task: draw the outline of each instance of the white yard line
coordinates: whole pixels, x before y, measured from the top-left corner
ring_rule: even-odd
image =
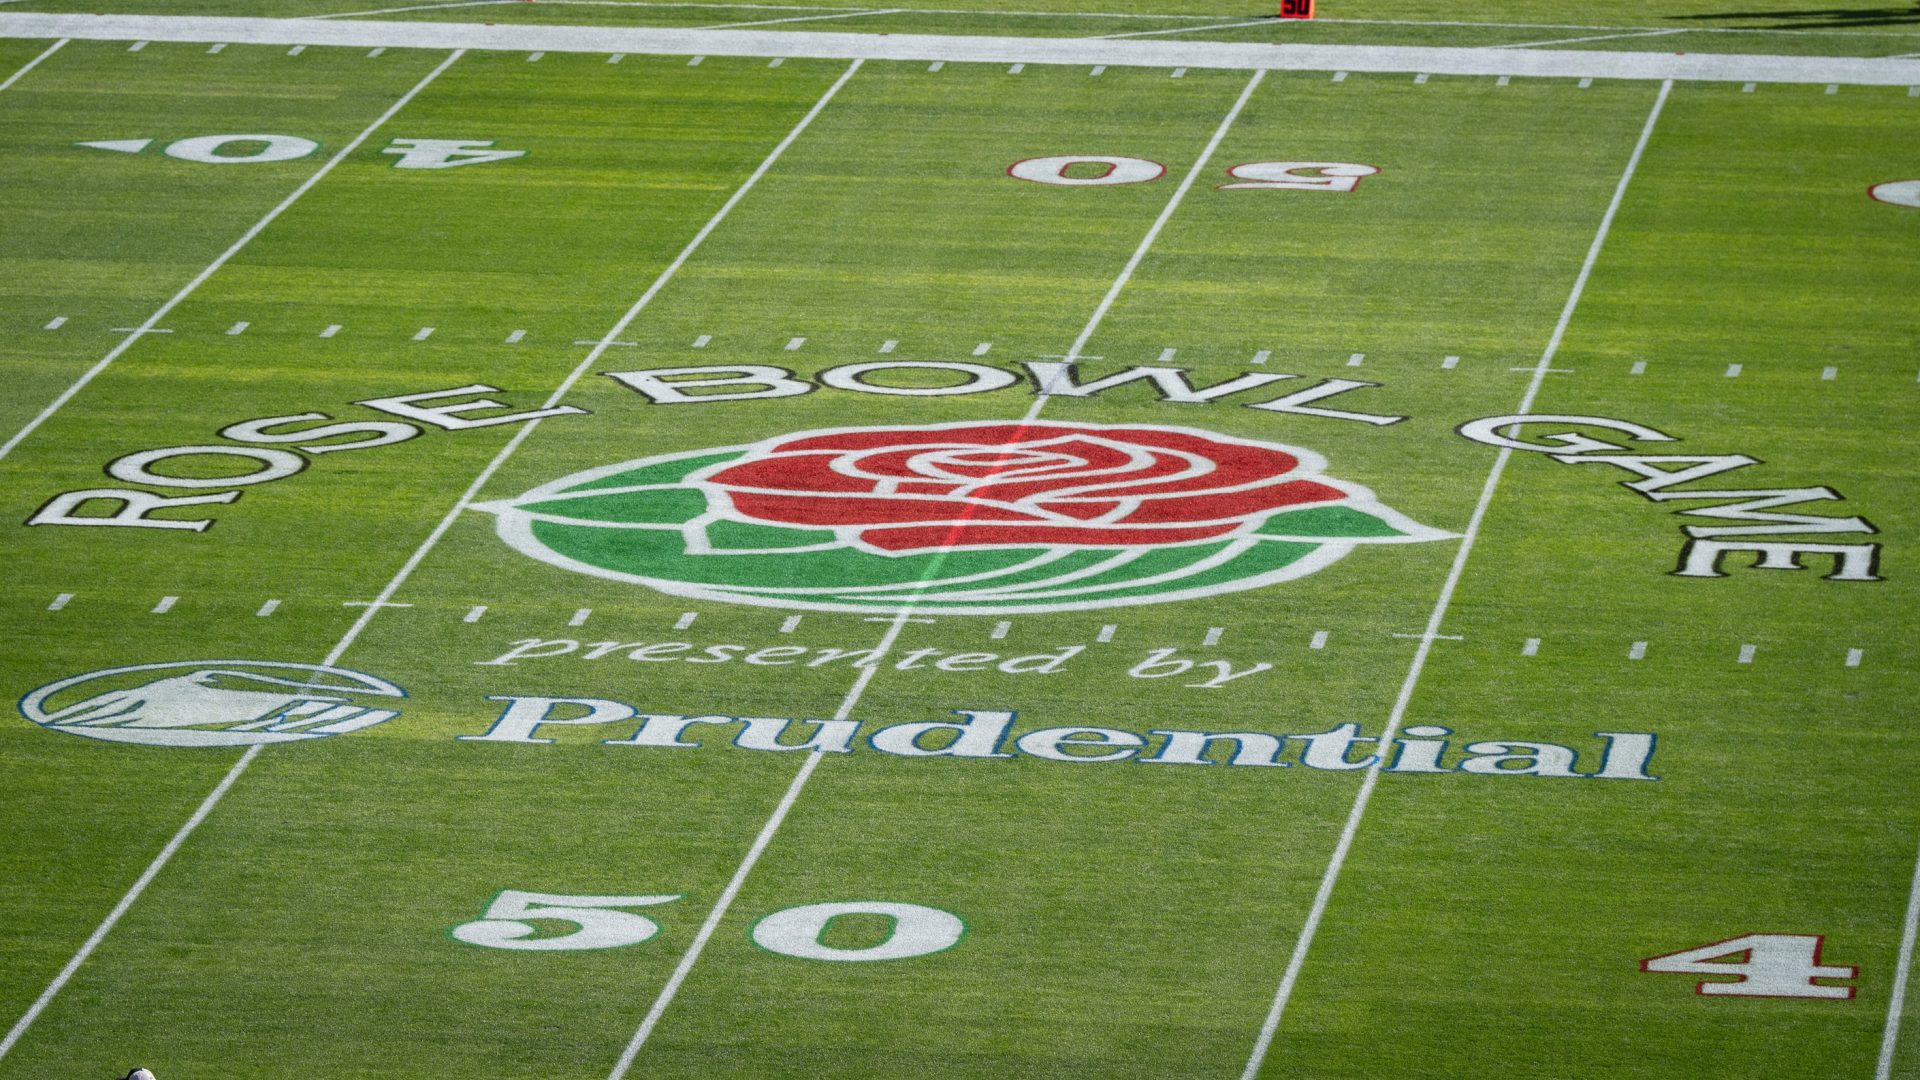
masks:
[[[1874,1080],[1890,1080],[1899,1037],[1906,996],[1910,978],[1917,931],[1920,927],[1920,858],[1917,858],[1904,923],[1895,976]]]
[[[310,19],[325,19],[348,18],[407,13],[430,10],[500,5],[518,2],[518,0],[454,0],[454,2],[433,3],[351,12],[325,14],[304,17]]]
[[[1210,30],[1230,29],[1257,26],[1277,25],[1279,20],[1270,17],[1254,20],[1189,27],[1179,27],[1101,35],[1096,35],[1095,40],[1112,40],[1160,35],[1204,32]]]
[[[1491,48],[1510,49],[1546,47],[1600,41],[1671,35],[1691,32],[1689,28],[1675,28],[1568,38],[1493,46]]]
[[[1299,45],[1237,42],[838,33],[812,30],[699,29],[389,21],[0,13],[0,37],[328,46],[486,49],[519,52],[724,56],[1123,66],[1162,68],[1376,72],[1413,74],[1882,85],[1920,85],[1920,63],[1903,59],[1580,50]]]
[[[0,1044],[0,1058],[5,1056],[195,830],[202,823],[263,749],[257,744],[245,752],[78,951]],[[862,65],[855,61],[698,233],[548,399],[547,409],[557,405],[607,348],[619,337],[703,242]],[[321,663],[335,665],[470,503],[476,493],[541,421],[527,421],[493,458],[446,515],[330,651]],[[448,67],[460,54],[455,52],[360,137],[370,133]]]
[[[10,88],[21,78],[69,42],[70,39],[63,38],[56,41],[45,50],[7,77],[4,81],[0,81],[0,92]]]
[[[1264,1063],[1354,840],[1388,755],[1389,742],[1397,734],[1460,581],[1512,450],[1502,447],[1492,465],[1381,735],[1377,761],[1366,771],[1311,906],[1241,1079],[1254,1080]],[[1562,341],[1671,90],[1672,82],[1663,83],[1618,183],[1557,322],[1515,413],[1529,412]]]
[[[842,19],[899,13],[905,9],[894,8],[850,11],[828,14],[814,14],[709,25],[697,28],[707,30],[724,29],[780,23]]]
[[[243,753],[218,784],[177,832],[79,949],[0,1042],[0,1060],[7,1055],[158,874],[208,815],[258,754],[264,744],[256,744]]]
[[[608,1080],[625,1080],[632,1064],[666,1012],[758,862],[778,832],[824,755],[810,752],[716,902],[609,1074]],[[1257,71],[1218,127],[1181,184],[1147,232],[1066,354],[1069,360],[1079,355],[1195,180],[1201,174],[1265,74]],[[848,720],[878,671],[878,665],[861,671],[832,719]],[[917,610],[911,601],[897,613],[874,650],[875,656],[885,656]],[[1035,420],[1049,398],[1040,393],[1023,418],[1022,424]]]
[[[465,51],[456,49],[444,60],[258,221],[140,325],[125,336],[99,360],[0,447],[0,461],[12,451],[162,320],[336,167],[456,61]]]

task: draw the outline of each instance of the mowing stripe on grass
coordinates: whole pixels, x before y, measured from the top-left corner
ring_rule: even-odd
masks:
[[[0,447],[0,460],[4,458],[178,306],[304,195],[460,58],[464,51],[456,49],[265,215],[142,323],[124,338]]]
[[[764,852],[770,844],[818,766],[822,753],[815,751],[809,753],[690,944],[611,1071],[608,1080],[624,1080],[634,1060],[659,1023]],[[1068,363],[1075,361],[1197,178],[1203,172],[1266,73],[1256,71],[1147,232],[1064,357]],[[910,601],[889,620],[888,628],[873,649],[874,656],[885,655],[895,644],[906,625],[915,621],[916,602]],[[848,719],[878,671],[877,665],[861,671],[832,719]],[[1021,422],[1026,425],[1034,421],[1049,399],[1042,387]],[[922,580],[931,580],[938,574],[948,547],[926,572]],[[972,505],[964,516],[972,517]]]
[[[1902,59],[1499,48],[1250,44],[1246,43],[838,33],[812,31],[621,28],[529,24],[499,25],[427,22],[0,13],[0,37],[254,43],[564,52],[713,56],[1130,66],[1168,69],[1176,66],[1253,70],[1344,71],[1419,74],[1711,81],[1745,81],[1908,86],[1920,83],[1920,63]]]
[[[56,41],[44,51],[33,58],[20,68],[7,77],[4,81],[0,81],[0,91],[4,91],[14,85],[17,81],[50,56],[68,43],[69,39],[63,38]]]
[[[1383,760],[1378,760],[1367,769],[1242,1076],[1240,1080],[1255,1080],[1269,1051],[1377,782]],[[1384,748],[1395,735],[1410,703],[1512,451],[1504,446],[1495,458],[1386,723],[1380,743]],[[1672,89],[1671,81],[1663,82],[1594,237],[1564,307],[1515,413],[1524,414],[1531,409],[1581,298],[1629,186]]]

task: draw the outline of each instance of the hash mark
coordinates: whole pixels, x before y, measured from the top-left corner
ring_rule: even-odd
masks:
[[[479,621],[489,608],[485,605],[476,605],[467,612],[463,618],[463,622],[471,624]]]
[[[250,323],[246,321],[238,321],[226,330],[226,336],[237,336],[245,332],[249,328]]]
[[[1365,353],[1353,353],[1349,358],[1346,364],[1349,367],[1357,367],[1362,365],[1365,357]]]
[[[288,56],[297,56],[302,54],[307,46],[304,45],[294,45],[287,53]]]
[[[887,354],[892,353],[898,344],[898,340],[884,340],[878,351],[881,354]]]
[[[689,61],[687,66],[699,66],[703,61],[705,56],[694,56]]]
[[[1628,654],[1628,658],[1632,660],[1640,660],[1645,658],[1648,644],[1646,641],[1637,641],[1631,644]]]
[[[1320,630],[1315,632],[1309,643],[1309,648],[1315,650],[1320,650],[1325,648],[1329,637],[1329,632],[1325,630]]]
[[[332,338],[341,331],[344,327],[340,324],[329,324],[317,335],[321,338]]]
[[[368,58],[376,58],[382,55],[385,51],[385,47],[374,47],[367,55]]]
[[[1264,364],[1271,358],[1271,350],[1258,350],[1251,359],[1252,364]]]
[[[774,57],[769,62],[767,66],[770,68],[776,68],[782,65],[784,60],[784,57]]]
[[[1413,81],[1417,85],[1426,84],[1429,79],[1429,74],[1425,73],[1421,73],[1416,75]]]
[[[1005,638],[1009,633],[1012,623],[1006,620],[997,621],[990,633],[989,637],[993,640],[1000,640]]]
[[[1448,370],[1456,368],[1459,361],[1460,357],[1456,355],[1450,355],[1443,357],[1440,368]]]
[[[1223,628],[1217,627],[1209,628],[1203,640],[1203,646],[1214,646],[1218,644],[1223,633]]]
[[[1176,67],[1171,73],[1170,78],[1182,78],[1186,73],[1187,69],[1184,67]]]
[[[1644,373],[1647,368],[1647,362],[1643,361],[1637,361],[1632,364],[1629,374],[1634,375],[1639,375]]]
[[[797,351],[805,344],[806,337],[794,337],[789,340],[785,347],[785,351]]]
[[[57,316],[44,325],[44,330],[56,330],[63,326],[69,319],[65,316]]]
[[[1496,84],[1498,86],[1508,86],[1511,82],[1511,76],[1503,75],[1498,77]]]
[[[1822,370],[1821,379],[1824,381],[1832,381],[1837,380],[1838,368],[1834,366],[1827,366]]]
[[[1165,347],[1161,352],[1158,359],[1158,362],[1164,363],[1173,361],[1178,349],[1171,347]]]
[[[1008,70],[1008,74],[1019,74],[1023,71],[1025,66],[1024,63],[1015,63],[1010,66]]]
[[[1097,77],[1103,74],[1106,69],[1105,65],[1095,65],[1090,72],[1090,77]]]
[[[59,593],[47,607],[47,611],[58,611],[63,609],[76,595],[72,593]]]
[[[158,614],[162,614],[171,610],[178,600],[178,596],[163,596],[155,606],[151,609],[151,613]]]
[[[801,622],[803,616],[795,615],[785,618],[779,628],[778,632],[784,634],[788,634],[793,632],[797,629]]]
[[[1725,377],[1730,378],[1738,377],[1741,373],[1743,369],[1743,365],[1738,363],[1730,363],[1725,372]]]
[[[1337,71],[1332,77],[1331,81],[1337,83],[1345,81],[1348,75],[1347,71]]]
[[[435,329],[434,327],[423,327],[413,335],[412,340],[417,341],[422,341],[431,336]]]
[[[697,613],[693,612],[686,612],[681,615],[674,625],[674,630],[683,630],[692,626],[697,617]]]
[[[1751,93],[1755,92],[1757,85],[1755,82],[1748,82],[1743,85],[1742,90],[1743,93]]]
[[[608,64],[619,64],[624,58],[625,54],[621,53],[615,53],[610,55],[606,62]]]
[[[1845,666],[1850,667],[1859,667],[1864,654],[1864,650],[1857,648],[1850,648],[1846,655]]]
[[[269,599],[256,611],[256,617],[265,617],[270,616],[277,610],[281,603],[280,599]]]
[[[576,627],[584,625],[591,614],[591,608],[582,608],[576,610],[573,614],[568,623],[569,626]]]
[[[509,334],[503,341],[507,344],[517,344],[525,338],[527,332],[523,329],[516,329]]]
[[[1909,88],[1908,97],[1920,98],[1920,85],[1917,85]]]
[[[1541,639],[1537,638],[1527,638],[1523,644],[1522,653],[1523,656],[1531,657],[1538,654],[1541,643]]]
[[[537,62],[543,58],[545,54],[542,50],[529,53],[527,57],[527,62]]]
[[[1737,660],[1738,664],[1751,664],[1757,650],[1755,646],[1750,644],[1743,644],[1740,648]]]
[[[1112,641],[1117,630],[1117,626],[1113,624],[1102,625],[1096,636],[1096,641],[1102,643],[1107,643]]]
[[[692,344],[692,348],[705,348],[711,341],[713,336],[706,334],[702,334],[697,337]]]
[[[1838,84],[1828,84],[1824,92],[1828,95],[1837,95],[1839,91],[1839,87]]]
[[[148,41],[136,41],[128,48],[127,52],[137,52],[141,51],[148,45]]]
[[[217,43],[210,46],[207,52],[210,55],[221,53],[227,47],[227,43]]]
[[[991,348],[991,342],[983,342],[976,345],[972,352],[972,356],[982,356],[987,355]]]
[[[927,70],[930,72],[937,72],[942,69],[944,62],[942,61],[934,61],[929,66]]]
[[[1578,88],[1582,89],[1586,89],[1591,87],[1593,83],[1593,79],[1589,77],[1580,79],[1578,83]]]

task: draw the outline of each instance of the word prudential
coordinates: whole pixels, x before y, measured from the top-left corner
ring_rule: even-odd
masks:
[[[870,730],[858,719],[811,720],[720,715],[643,714],[633,705],[602,698],[501,695],[487,698],[504,704],[499,716],[484,734],[456,736],[460,741],[551,745],[562,732],[579,727],[598,728],[605,746],[684,750],[723,740],[740,749],[768,752],[852,753],[862,749],[899,757],[1006,760],[1023,756],[1073,764],[1132,762],[1161,765],[1289,768],[1350,772],[1384,765],[1387,772],[1655,781],[1648,771],[1657,740],[1653,733],[1595,732],[1602,745],[1586,748],[1532,741],[1452,739],[1452,729],[1428,725],[1411,727],[1382,747],[1380,737],[1362,735],[1360,724],[1348,722],[1321,732],[1290,734],[1155,729],[1144,733],[1094,726],[1051,727],[1014,734],[1016,713],[998,710],[955,710],[954,719],[897,724]]]

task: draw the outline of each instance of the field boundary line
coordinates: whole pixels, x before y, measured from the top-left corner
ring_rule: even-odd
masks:
[[[1692,28],[1682,27],[1605,34],[1603,35],[1579,37],[1491,46],[1497,49],[1516,49],[1548,47],[1599,41],[1646,37],[1664,36],[1695,32]]]
[[[489,50],[527,52],[729,57],[888,60],[1254,70],[1694,81],[1910,86],[1920,84],[1920,63],[1906,59],[1475,47],[1379,46],[858,33],[803,30],[707,29],[218,17],[0,13],[0,36],[90,40]]]
[[[243,753],[218,784],[203,800],[194,813],[179,829],[105,918],[0,1042],[0,1059],[4,1059],[71,978],[91,955],[191,835],[208,816],[266,744],[256,744]]]
[[[1876,1080],[1890,1080],[1898,1043],[1908,985],[1910,979],[1917,932],[1920,932],[1920,856],[1917,856],[1903,927],[1894,980],[1875,1075]]]
[[[824,755],[816,750],[808,755],[721,894],[610,1073],[607,1080],[624,1080],[634,1061],[664,1015],[760,859],[780,829]],[[1180,185],[1150,227],[1066,354],[1070,363],[1089,340],[1171,216],[1209,162],[1265,75],[1257,71],[1219,125]],[[832,719],[847,720],[880,669],[876,666],[862,669]],[[911,601],[895,615],[873,652],[876,657],[885,657],[917,610]],[[1050,397],[1041,391],[1020,423],[1032,424]],[[937,572],[938,561],[922,580]]]
[[[0,92],[10,88],[24,76],[68,43],[70,39],[66,38],[61,38],[7,77],[4,81],[0,81]]]
[[[886,8],[850,11],[836,13],[822,13],[716,24],[696,28],[706,30],[724,29],[793,22],[846,19],[899,13],[910,9]]]
[[[260,743],[247,749],[104,920],[0,1044],[0,1059],[11,1049],[190,836],[209,815],[266,745]],[[548,399],[548,408],[556,405],[599,357],[624,331],[712,231],[861,66],[856,60],[800,122],[734,193],[587,356]],[[336,663],[467,506],[474,495],[540,421],[527,421],[494,457],[447,514],[389,582],[375,602],[368,605],[321,663],[326,667]],[[461,56],[456,51],[373,126],[377,127]]]
[[[4,460],[16,447],[76,396],[83,389],[216,273],[291,206],[315,186],[464,54],[465,50],[456,48],[452,53],[282,200],[135,329],[128,332],[117,344],[0,447],[0,460]]]
[[[1398,732],[1464,571],[1505,469],[1514,451],[1503,446],[1495,457],[1448,572],[1378,742],[1379,754],[1365,773],[1246,1066],[1240,1080],[1254,1080],[1263,1066],[1357,833],[1387,757],[1388,743]],[[1615,189],[1556,324],[1515,412],[1523,415],[1531,409],[1560,346],[1670,94],[1672,82],[1663,82]]]

